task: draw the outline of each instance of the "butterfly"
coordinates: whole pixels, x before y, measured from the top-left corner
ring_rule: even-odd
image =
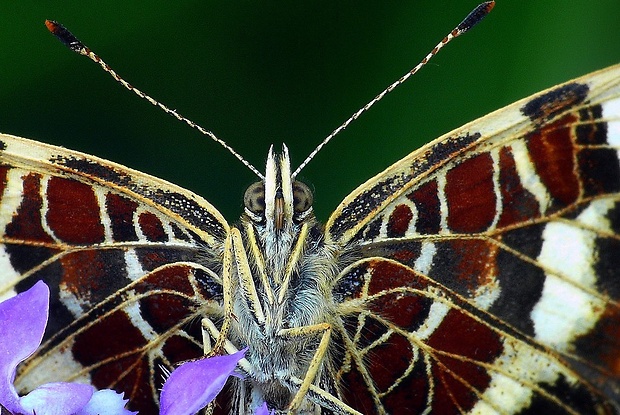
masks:
[[[217,413],[250,413],[265,400],[272,411],[305,413],[440,413],[542,413],[583,414],[620,412],[620,263],[620,64],[556,86],[459,128],[422,147],[364,183],[343,200],[323,226],[312,213],[313,194],[291,169],[288,149],[269,150],[264,175],[244,192],[244,214],[231,226],[210,202],[176,185],[100,158],[10,135],[0,135],[0,250],[0,294],[7,297],[43,280],[51,287],[51,312],[46,337],[40,349],[20,367],[15,385],[23,392],[49,381],[80,381],[125,392],[132,408],[143,414],[157,413],[158,393],[167,370],[212,350],[231,352],[250,346],[240,368],[246,379],[232,379],[212,409]]]

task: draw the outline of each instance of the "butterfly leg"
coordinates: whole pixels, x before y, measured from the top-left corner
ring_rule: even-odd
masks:
[[[284,337],[306,337],[321,333],[321,340],[310,363],[303,380],[296,378],[289,379],[292,383],[296,383],[298,390],[293,399],[289,405],[288,412],[292,414],[296,413],[303,401],[307,396],[313,401],[322,406],[328,407],[336,413],[352,415],[353,414],[361,414],[334,396],[321,389],[313,384],[316,378],[317,374],[320,370],[329,346],[332,329],[331,325],[327,323],[312,325],[280,330],[278,335]]]
[[[225,241],[224,256],[222,271],[224,317],[221,328],[217,337],[214,347],[210,349],[210,355],[220,354],[221,351],[225,349],[225,344],[232,322],[234,316],[233,309],[233,287],[231,273],[232,275],[233,257],[232,246],[233,244],[232,237],[229,233]],[[204,330],[203,332],[203,342],[204,340]]]
[[[301,386],[293,399],[289,405],[289,412],[294,413],[298,409],[307,393],[310,385],[314,382],[317,373],[321,367],[324,358],[327,351],[331,334],[331,326],[327,323],[312,325],[280,330],[277,334],[281,337],[297,337],[301,336],[305,337],[320,333],[322,333],[321,340],[306,372]]]
[[[322,389],[314,384],[310,384],[308,390],[306,397],[316,405],[329,410],[332,413],[338,415],[364,415],[351,407],[350,407],[337,397]],[[294,388],[300,388],[304,381],[298,377],[291,376],[292,377],[283,380],[284,383]]]
[[[222,332],[216,326],[211,319],[207,318],[203,318],[202,322],[203,328],[211,337],[219,340],[222,336]],[[233,354],[239,352],[239,350],[231,341],[224,337],[223,342],[223,352],[227,354]],[[246,376],[252,373],[251,367],[247,359],[244,358],[239,361],[238,366],[242,373]],[[213,349],[210,353],[212,355],[213,353]]]
[[[326,323],[283,330],[279,333],[284,336],[307,336],[319,332],[323,332],[321,341],[313,358],[309,368],[303,380],[294,376],[281,380],[287,385],[298,390],[296,395],[289,406],[289,413],[295,413],[304,397],[306,397],[317,405],[331,410],[334,414],[345,415],[361,415],[361,413],[348,406],[337,397],[322,389],[312,383],[320,367],[326,353],[331,333],[331,326]],[[204,334],[215,339],[220,339],[222,334],[210,318],[204,318],[202,322]],[[238,367],[243,375],[247,377],[251,377],[253,372],[252,365],[244,358],[238,362]],[[232,354],[238,351],[237,347],[227,339],[224,339],[223,347],[227,354]]]
[[[263,333],[266,322],[266,318],[253,277],[253,273],[250,267],[248,258],[244,246],[242,237],[240,231],[233,227],[231,230],[233,266],[235,267],[236,272],[241,295],[257,324]]]
[[[206,317],[201,320],[203,339],[204,356],[210,356],[214,355],[214,350],[210,348],[211,342],[211,338],[220,340],[222,337],[222,333],[216,326],[210,318]],[[250,373],[250,363],[244,358],[239,361],[238,367],[245,377]],[[225,353],[232,354],[239,351],[228,339],[224,338],[223,345],[223,349]],[[202,415],[211,415],[215,412],[216,402],[212,400],[203,411],[198,414]]]
[[[213,322],[208,318],[206,317],[201,320],[201,326],[203,346],[203,352],[204,356],[210,356],[213,349],[211,339],[211,335],[207,329],[208,321],[213,325]]]

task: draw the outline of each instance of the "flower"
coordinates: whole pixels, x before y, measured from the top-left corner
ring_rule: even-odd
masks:
[[[233,373],[240,359],[244,358],[245,349],[231,355],[217,356],[184,363],[174,370],[166,381],[162,389],[160,399],[160,415],[193,415],[212,401],[223,388],[227,380]]]
[[[270,412],[268,409],[266,402],[263,402],[263,405],[256,410],[255,415],[272,415],[273,411]]]
[[[210,403],[220,393],[229,377],[239,375],[234,373],[237,364],[244,356],[247,348],[230,355],[216,356],[184,363],[173,371],[163,386],[160,398],[160,415],[193,415]],[[253,415],[272,415],[274,411],[269,411],[267,404],[263,402],[256,410]]]
[[[21,415],[137,415],[124,407],[128,400],[123,400],[122,395],[107,389],[98,391],[90,385],[74,383],[58,382],[41,385],[26,395],[19,397],[13,384],[17,366],[36,351],[42,340],[47,322],[49,305],[49,288],[40,280],[28,290],[0,303],[0,376],[0,412]],[[233,375],[238,362],[243,358],[247,348],[231,355],[211,357],[185,363],[177,368],[170,376],[162,388],[160,415],[193,415],[214,399],[223,388],[229,376]],[[256,411],[255,415],[269,415],[268,406],[264,403]]]
[[[138,412],[132,412],[125,409],[125,404],[129,401],[123,399],[123,394],[115,392],[114,390],[106,389],[95,391],[86,406],[81,409],[76,415],[136,415]]]
[[[40,280],[28,290],[0,303],[0,365],[0,404],[12,414],[27,415],[136,415],[124,408],[126,401],[122,399],[122,395],[110,390],[96,391],[91,385],[62,382],[44,384],[22,397],[18,395],[13,384],[18,364],[34,353],[42,341],[47,321],[49,305],[49,288]]]

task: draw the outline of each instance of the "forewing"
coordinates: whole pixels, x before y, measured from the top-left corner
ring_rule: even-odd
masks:
[[[389,372],[395,386],[392,390],[387,383],[368,399],[378,408],[427,408],[450,405],[449,413],[474,412],[485,403],[501,413],[516,413],[527,408],[564,413],[587,413],[620,404],[620,279],[619,275],[620,237],[620,66],[614,66],[536,94],[453,131],[401,160],[354,191],[331,216],[326,227],[326,240],[358,249],[363,257],[375,258],[362,280],[357,267],[369,267],[366,259],[342,274],[334,293],[341,301],[341,312],[358,320],[341,333],[356,360],[350,375],[343,365],[342,385],[357,394],[360,387],[372,390],[380,376],[370,361],[398,354],[406,357],[403,368]],[[433,282],[433,289],[412,293],[407,286],[420,279]],[[360,346],[351,334],[370,329],[370,341]],[[399,280],[403,288],[374,298],[385,287],[392,287],[391,279]],[[357,291],[366,280],[376,280],[373,295]],[[483,359],[458,349],[471,341]],[[380,270],[382,261],[397,261],[404,268]],[[399,321],[391,320],[387,310],[398,304]],[[449,312],[442,316],[431,310],[441,306]],[[409,305],[413,297],[426,305]],[[565,402],[587,402],[586,407]],[[380,348],[393,348],[389,354]],[[439,336],[447,340],[433,342]]]
[[[206,201],[188,191],[158,179],[97,158],[13,136],[0,135],[0,232],[0,296],[6,297],[25,290],[39,280],[45,281],[51,289],[50,317],[42,348],[19,368],[16,384],[23,393],[47,381],[86,381],[100,388],[111,388],[124,392],[134,409],[146,413],[157,413],[158,392],[164,379],[162,367],[169,369],[177,362],[202,356],[200,317],[207,315],[215,317],[221,314],[222,287],[218,274],[228,225],[221,215]]]

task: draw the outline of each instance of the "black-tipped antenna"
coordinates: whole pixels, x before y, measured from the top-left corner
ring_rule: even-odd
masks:
[[[168,114],[183,122],[202,133],[221,145],[253,172],[263,181],[265,177],[252,165],[225,142],[209,131],[173,110],[131,85],[122,78],[107,64],[96,54],[75,37],[71,32],[58,22],[50,20],[46,20],[45,24],[49,31],[71,50],[79,54],[87,57],[99,65],[118,82],[127,89],[143,99],[158,107]]]
[[[407,73],[389,86],[363,107],[356,112],[341,125],[330,134],[316,147],[292,174],[293,178],[302,170],[331,139],[347,127],[362,114],[368,110],[376,103],[381,100],[384,96],[402,84],[413,75],[417,72],[450,41],[466,32],[481,21],[493,8],[496,3],[493,1],[488,1],[479,5],[469,13],[465,19],[436,45],[428,55],[417,65]]]

